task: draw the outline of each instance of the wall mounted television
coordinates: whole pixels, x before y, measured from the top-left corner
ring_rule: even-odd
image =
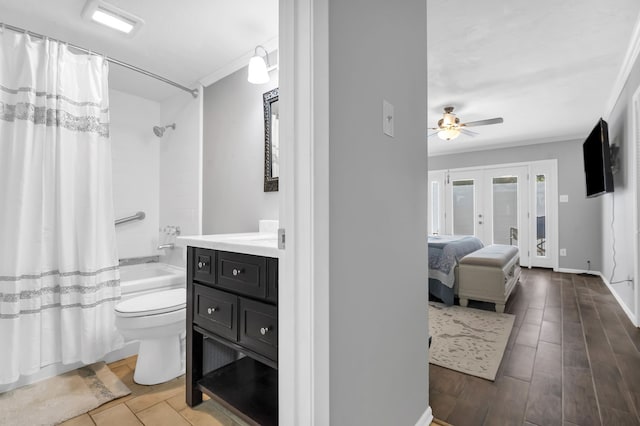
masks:
[[[614,191],[613,175],[611,167],[610,150],[608,132],[608,125],[601,117],[598,122],[583,144],[583,151],[586,187],[586,197],[596,197]]]

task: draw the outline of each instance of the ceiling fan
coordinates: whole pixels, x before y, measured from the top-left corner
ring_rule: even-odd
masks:
[[[452,106],[446,106],[444,110],[443,118],[439,119],[436,127],[428,129],[437,131],[427,136],[430,136],[437,134],[442,140],[451,140],[456,138],[462,133],[471,136],[478,134],[465,128],[470,127],[495,124],[503,123],[504,119],[500,117],[463,123],[460,123],[460,119],[453,113],[454,107]]]

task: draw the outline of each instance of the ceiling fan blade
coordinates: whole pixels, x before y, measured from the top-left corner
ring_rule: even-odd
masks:
[[[428,138],[437,134],[438,134],[438,131],[434,132],[430,134],[427,135]]]
[[[502,117],[498,117],[498,118],[487,119],[483,120],[474,121],[460,124],[461,128],[462,126],[466,127],[479,126],[485,125],[498,124],[503,123],[503,121],[504,121]]]
[[[464,128],[460,128],[460,132],[463,134],[473,137],[477,135],[479,135],[479,133],[475,132],[469,130]]]

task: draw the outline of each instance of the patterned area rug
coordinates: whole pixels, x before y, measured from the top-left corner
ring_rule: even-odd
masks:
[[[40,382],[10,391],[0,395],[0,425],[54,425],[89,411],[111,400],[130,394],[130,390],[120,380],[102,361]]]
[[[505,350],[509,336],[513,327],[515,316],[510,314],[500,314],[493,312],[457,306],[447,306],[434,302],[429,302],[429,322],[430,334],[433,338],[430,350],[430,363],[450,369],[490,380],[494,380]]]

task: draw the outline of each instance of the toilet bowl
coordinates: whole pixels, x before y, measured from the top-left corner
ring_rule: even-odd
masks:
[[[181,346],[181,336],[185,334],[186,326],[186,292],[185,288],[180,288],[152,293],[139,296],[123,301],[116,305],[115,311],[116,317],[116,325],[122,335],[128,340],[139,340],[140,344],[138,356],[134,374],[134,381],[139,384],[150,385],[166,382],[184,373]]]

